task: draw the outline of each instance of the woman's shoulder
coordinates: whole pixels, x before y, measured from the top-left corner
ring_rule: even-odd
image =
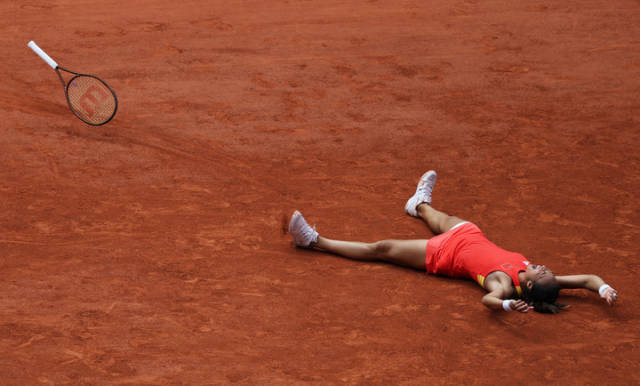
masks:
[[[515,296],[513,295],[517,295],[513,281],[510,276],[506,273],[501,271],[494,271],[487,275],[484,281],[484,288],[488,291],[492,291],[498,288],[502,288],[504,296],[510,298]]]

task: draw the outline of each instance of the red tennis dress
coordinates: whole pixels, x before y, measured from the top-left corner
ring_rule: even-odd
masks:
[[[464,223],[449,231],[432,238],[427,242],[426,253],[426,269],[428,273],[459,278],[469,278],[476,281],[484,288],[484,281],[487,275],[495,271],[502,271],[510,276],[519,295],[521,295],[521,289],[518,277],[518,273],[525,270],[529,263],[523,255],[502,249],[487,239],[480,229],[473,223]]]

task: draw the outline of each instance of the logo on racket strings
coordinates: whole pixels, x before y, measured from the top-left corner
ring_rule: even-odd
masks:
[[[85,111],[89,117],[93,116],[95,112],[95,108],[101,103],[108,99],[109,95],[103,89],[93,85],[89,87],[79,99],[79,104]]]

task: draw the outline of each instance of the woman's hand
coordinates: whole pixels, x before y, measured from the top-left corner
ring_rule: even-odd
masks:
[[[607,287],[600,295],[611,307],[617,300],[617,291],[611,287]]]
[[[513,300],[510,302],[510,306],[512,310],[524,313],[528,312],[530,310],[534,308],[531,306],[526,302],[522,300]]]

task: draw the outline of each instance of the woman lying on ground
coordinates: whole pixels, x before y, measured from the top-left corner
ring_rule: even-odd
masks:
[[[527,312],[531,309],[545,313],[555,313],[567,307],[556,302],[560,289],[584,288],[597,292],[611,306],[617,301],[617,292],[596,275],[588,274],[565,276],[556,276],[543,265],[532,264],[521,254],[507,251],[490,242],[476,225],[434,209],[431,205],[431,196],[437,177],[435,171],[429,171],[421,177],[415,193],[406,203],[405,210],[412,216],[422,219],[437,236],[430,239],[412,240],[386,240],[370,243],[334,240],[323,237],[308,225],[300,212],[295,211],[290,220],[289,229],[297,246],[328,252],[351,259],[365,261],[383,261],[424,271],[436,275],[472,279],[488,292],[482,299],[482,303],[489,308],[498,310]]]

